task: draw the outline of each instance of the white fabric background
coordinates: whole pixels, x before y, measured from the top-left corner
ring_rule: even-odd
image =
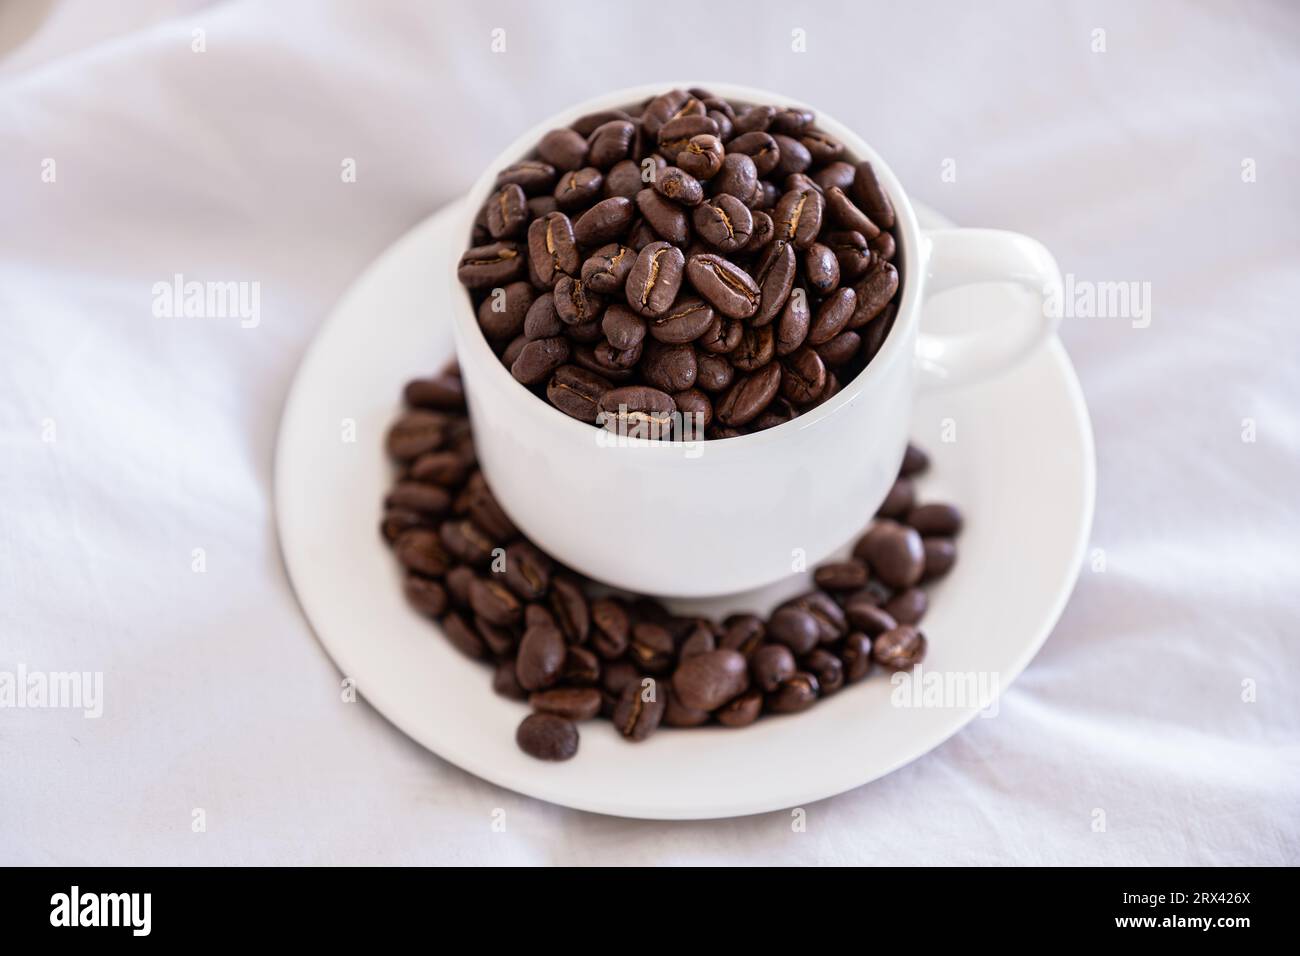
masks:
[[[103,670],[106,714],[97,721],[60,711],[0,710],[0,863],[1300,863],[1300,532],[1297,302],[1300,298],[1300,13],[1285,3],[1056,5],[685,3],[676,10],[698,27],[658,39],[648,24],[670,5],[332,3],[65,2],[0,67],[0,669]],[[337,673],[301,617],[281,567],[269,501],[273,436],[292,372],[319,322],[358,271],[404,230],[462,191],[498,148],[554,108],[612,87],[696,74],[783,90],[832,111],[875,143],[916,195],[964,223],[1019,229],[1043,239],[1078,279],[1150,281],[1154,321],[1143,330],[1122,319],[1067,320],[1063,332],[1090,402],[1099,453],[1099,498],[1092,545],[1107,553],[1105,573],[1085,572],[1056,632],[989,721],[977,721],[936,751],[873,785],[808,807],[807,833],[791,833],[789,813],[687,825],[621,821],[548,806],[477,781],[417,747],[364,704],[340,704]],[[164,320],[151,317],[151,284],[174,275],[262,283],[262,324],[246,331],[233,320]],[[356,158],[359,182],[340,183],[343,158]],[[506,28],[506,53],[489,52],[493,27]],[[807,54],[790,52],[793,28],[807,30]],[[191,573],[193,548],[206,549],[207,574]],[[206,810],[207,832],[190,831],[194,807]],[[193,29],[206,30],[207,53],[191,52]],[[57,161],[57,182],[41,182],[43,159]],[[506,833],[490,830],[495,807],[507,810]],[[956,160],[957,182],[940,181],[944,159]],[[1093,29],[1106,30],[1106,53],[1092,53]],[[1257,182],[1241,181],[1244,158],[1256,160]],[[1258,701],[1241,701],[1243,679],[1256,681]],[[1106,833],[1092,832],[1093,808],[1106,811]],[[1256,421],[1257,441],[1242,442],[1245,418]],[[8,4],[0,30],[21,29]]]

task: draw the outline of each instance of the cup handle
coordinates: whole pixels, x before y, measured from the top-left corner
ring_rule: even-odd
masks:
[[[1060,270],[1052,254],[1039,242],[1019,233],[990,229],[955,228],[925,231],[922,238],[927,247],[927,276],[917,354],[921,386],[929,388],[964,384],[991,377],[1012,367],[1053,335],[1059,322],[1062,287]],[[926,321],[925,306],[933,295],[952,289],[990,283],[1010,285],[1015,300],[995,319],[961,332],[939,331]]]

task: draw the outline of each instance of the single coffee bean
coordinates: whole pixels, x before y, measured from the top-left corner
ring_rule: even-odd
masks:
[[[598,375],[575,365],[562,365],[556,370],[547,387],[547,397],[554,406],[571,417],[590,424],[594,424],[599,413],[601,397],[613,387],[612,383]]]
[[[530,306],[525,318],[523,330],[524,337],[528,340],[557,337],[564,334],[565,326],[560,319],[555,307],[554,297],[552,293],[548,292],[537,297]]]
[[[641,345],[645,337],[647,329],[646,321],[626,306],[619,304],[613,304],[606,309],[602,321],[602,330],[607,340],[613,348],[622,351],[635,348]]]
[[[710,184],[714,195],[729,194],[747,204],[751,201],[758,185],[758,175],[754,162],[749,156],[739,153],[727,152],[721,168]]]
[[[522,235],[529,219],[526,197],[522,188],[517,184],[508,184],[503,186],[487,200],[487,224],[491,237],[496,240],[517,238]]]
[[[773,362],[744,378],[737,380],[727,392],[715,409],[716,416],[721,423],[728,426],[741,426],[752,421],[767,407],[779,390],[782,374],[779,363]]]
[[[909,443],[906,448],[900,468],[900,476],[905,477],[922,473],[929,468],[929,459],[927,454],[917,446]]]
[[[571,577],[564,575],[557,575],[552,578],[551,587],[550,608],[565,639],[570,644],[582,644],[587,640],[590,628],[590,610],[588,600],[580,584]]]
[[[653,679],[631,681],[627,684],[621,693],[613,714],[613,722],[620,733],[627,739],[634,741],[643,740],[656,730],[663,719],[668,691],[668,686],[660,688]]]
[[[817,352],[828,366],[842,366],[852,361],[861,352],[862,338],[854,331],[843,331],[828,342],[814,347]]]
[[[852,559],[820,565],[814,572],[814,580],[818,587],[830,591],[839,591],[856,590],[865,586],[869,579],[869,571],[863,562]]]
[[[628,652],[629,658],[644,672],[659,675],[667,674],[671,670],[675,654],[675,643],[671,633],[663,626],[647,622],[639,622],[632,627],[632,637]]]
[[[505,549],[505,569],[502,575],[506,585],[521,601],[540,601],[548,593],[553,566],[551,559],[528,541],[520,540],[512,543]],[[471,602],[474,595],[471,590]]]
[[[512,700],[526,700],[528,695],[518,683],[515,671],[515,661],[511,659],[505,659],[497,663],[494,673],[492,687],[497,694]]]
[[[627,614],[620,603],[610,598],[603,598],[593,601],[590,609],[591,625],[591,645],[598,655],[605,660],[616,660],[625,653],[630,639],[630,624]]]
[[[435,618],[439,617],[447,611],[448,597],[444,586],[436,580],[416,573],[408,573],[404,580],[404,591],[409,603],[423,614]]]
[[[551,289],[562,275],[575,275],[579,273],[580,261],[572,224],[567,215],[561,212],[554,212],[534,221],[528,228],[528,257],[532,270],[543,287]]]
[[[803,608],[787,606],[776,609],[767,624],[767,636],[771,639],[785,645],[797,655],[801,656],[811,651],[819,643],[820,631],[818,622],[810,612]]]
[[[872,647],[871,638],[859,631],[853,631],[846,636],[840,652],[840,657],[843,664],[843,674],[846,683],[855,683],[866,677],[870,670]]]
[[[915,489],[913,484],[908,478],[900,478],[895,481],[878,510],[877,515],[881,517],[899,520],[913,507],[915,500]]]
[[[659,129],[657,137],[659,151],[671,162],[676,162],[680,152],[686,149],[691,139],[697,136],[717,136],[719,132],[718,124],[706,115],[697,114],[679,116],[669,120]]]
[[[853,231],[823,233],[823,241],[835,254],[840,270],[841,285],[856,282],[866,276],[875,261],[867,240],[861,233]]]
[[[540,160],[523,160],[507,167],[496,176],[496,187],[512,183],[519,184],[527,195],[535,195],[550,191],[554,184],[557,172],[554,166]]]
[[[654,98],[647,104],[641,116],[641,120],[647,135],[656,138],[662,126],[671,120],[680,116],[704,113],[704,108],[699,99],[687,91],[675,89]]]
[[[855,309],[852,318],[847,327],[855,329],[863,327],[883,312],[898,290],[898,273],[890,262],[880,262],[875,264],[863,279],[853,289],[856,295]]]
[[[621,161],[614,165],[604,177],[604,192],[606,196],[622,196],[631,200],[645,186],[640,165],[631,159]]]
[[[787,605],[807,612],[812,616],[818,627],[818,642],[822,644],[831,644],[847,631],[847,620],[842,609],[830,595],[820,591],[813,591],[789,601]]]
[[[925,655],[927,642],[922,632],[913,626],[902,625],[882,634],[873,641],[873,660],[883,666],[892,670],[908,669],[921,662]]]
[[[516,674],[520,686],[529,691],[550,687],[558,680],[566,657],[565,638],[557,628],[544,626],[534,626],[526,630],[520,643],[516,660]]]
[[[572,129],[564,128],[552,130],[545,134],[538,143],[537,150],[540,159],[561,171],[575,170],[583,166],[586,160],[587,144],[585,137]]]
[[[724,252],[732,252],[746,246],[752,238],[754,218],[749,208],[740,200],[729,194],[723,193],[695,206],[692,216],[692,222],[699,237],[712,246]]]
[[[516,733],[516,741],[522,751],[540,760],[559,761],[570,759],[577,753],[579,738],[577,728],[570,720],[548,713],[534,713],[523,719]]]
[[[775,114],[769,127],[770,132],[786,135],[797,136],[804,134],[815,120],[815,114],[810,110],[800,107],[788,107],[778,110]]]
[[[735,728],[745,727],[753,723],[760,715],[763,704],[763,694],[755,689],[741,695],[720,708],[715,714],[717,721],[724,726]]]
[[[607,391],[600,400],[601,414],[604,426],[609,430],[623,435],[656,439],[670,438],[676,405],[671,395],[661,390],[644,386],[626,386]]]
[[[849,199],[844,190],[837,186],[832,186],[825,191],[825,200],[828,214],[832,222],[840,228],[858,233],[869,241],[881,233],[879,227]]]
[[[587,114],[570,124],[570,128],[583,137],[589,137],[599,127],[610,121],[619,120],[631,121],[632,117],[625,110],[615,109],[610,109]]]
[[[956,562],[956,545],[951,539],[942,537],[925,537],[923,541],[924,558],[925,566],[923,577],[925,581],[935,580],[944,576],[949,572]]]
[[[682,440],[702,440],[706,430],[713,420],[713,405],[708,396],[697,387],[672,394],[679,415],[682,433],[678,437]]]
[[[511,373],[516,380],[526,385],[540,384],[569,359],[570,349],[567,339],[557,337],[529,341],[511,367]]]
[[[856,294],[852,288],[839,288],[820,305],[808,334],[807,340],[809,344],[816,346],[829,342],[847,328],[854,314],[856,306]]]
[[[470,466],[470,462],[457,453],[449,451],[438,451],[423,454],[412,462],[409,475],[412,480],[428,483],[435,483],[444,487],[458,486],[464,479]]]
[[[708,134],[700,134],[690,138],[684,146],[676,152],[676,161],[681,169],[703,182],[712,179],[721,169],[724,161],[725,153],[721,140],[716,136]]]
[[[652,318],[648,324],[650,333],[657,341],[669,344],[685,344],[700,338],[714,322],[714,314],[712,308],[700,298],[688,295],[679,299],[663,313]]]
[[[898,623],[889,613],[876,603],[877,597],[855,596],[847,601],[844,609],[847,620],[852,627],[872,637],[896,627]]]
[[[953,504],[933,503],[914,507],[906,516],[905,522],[923,536],[932,536],[953,537],[961,531],[963,520],[960,512]]]
[[[672,688],[667,687],[668,698],[662,723],[671,727],[695,727],[703,725],[709,721],[710,715],[708,711],[691,708],[682,703],[678,695]]]
[[[736,650],[720,649],[689,657],[681,662],[673,675],[672,688],[687,707],[708,711],[715,710],[747,689],[749,682],[746,658]]]
[[[631,248],[617,243],[610,243],[596,250],[583,264],[581,270],[581,278],[585,288],[602,295],[616,295],[622,291],[637,255]]]
[[[394,552],[398,560],[408,569],[428,577],[440,577],[451,567],[451,558],[436,531],[423,528],[413,528],[400,534],[394,544]]]
[[[728,388],[734,377],[734,371],[725,358],[706,352],[700,352],[697,356],[697,368],[696,387],[710,393],[718,393]]]
[[[854,179],[850,191],[855,202],[877,226],[883,229],[891,229],[895,223],[895,215],[891,201],[878,180],[874,170],[869,162],[863,161],[857,164]]]
[[[503,582],[492,579],[476,578],[470,588],[470,605],[474,612],[489,623],[500,626],[510,626],[522,620],[523,606],[519,599]]]
[[[685,266],[685,259],[681,250],[667,242],[657,241],[648,245],[638,254],[625,282],[626,299],[631,308],[645,317],[661,316],[671,308],[680,289]]]
[[[804,256],[804,272],[812,291],[819,295],[829,294],[838,286],[840,278],[840,269],[838,260],[830,247],[815,241],[807,250]]]
[[[536,713],[551,714],[572,721],[590,720],[599,714],[601,703],[601,696],[599,691],[593,688],[570,688],[566,687],[534,692],[529,697],[529,704]]]
[[[599,683],[601,675],[600,659],[593,651],[578,645],[572,645],[567,648],[565,663],[561,673],[561,682],[568,685],[579,686],[593,686]]]
[[[679,246],[687,243],[690,237],[689,214],[682,206],[665,198],[651,188],[644,188],[635,196],[635,204],[645,221],[659,238]]]
[[[491,560],[494,543],[471,519],[443,522],[438,533],[440,542],[445,550],[458,560],[472,566],[484,566]]]
[[[792,190],[782,195],[776,206],[772,217],[776,228],[776,238],[787,241],[800,251],[807,250],[815,241],[821,230],[823,217],[823,199],[816,189],[808,187],[802,189]]]
[[[798,138],[800,143],[807,149],[814,165],[822,165],[835,160],[844,153],[845,145],[826,134],[816,130],[805,130]]]
[[[831,695],[843,687],[845,682],[844,667],[839,657],[827,650],[819,648],[811,652],[802,663],[803,667],[816,676],[822,697]]]
[[[781,683],[796,673],[796,665],[794,655],[785,644],[762,644],[749,658],[750,673],[756,686],[765,692],[775,691]]]
[[[781,176],[786,176],[797,173],[802,173],[812,165],[812,157],[807,147],[798,140],[780,133],[775,133],[774,138],[780,151],[779,161],[773,171],[774,175]]]
[[[717,650],[717,639],[712,628],[702,621],[690,634],[682,644],[678,651],[678,659],[679,663],[689,657],[711,652]]]
[[[434,517],[445,514],[451,507],[451,497],[447,490],[437,485],[413,481],[399,481],[385,499],[385,508],[416,512],[425,516]]]
[[[407,383],[403,392],[404,401],[410,406],[434,410],[459,412],[465,410],[465,400],[463,384],[457,375],[440,375],[432,378],[415,379]]]
[[[596,128],[589,137],[587,158],[589,163],[599,169],[606,170],[622,160],[628,158],[636,131],[634,124],[626,120],[614,119]]]
[[[756,267],[756,281],[759,286],[761,301],[752,319],[752,325],[765,326],[772,322],[787,305],[792,292],[797,271],[797,257],[793,246],[787,240],[775,239],[765,247]]]
[[[817,352],[807,347],[801,347],[782,361],[781,395],[796,405],[809,405],[821,394],[825,386],[827,371],[825,363]]]
[[[883,519],[876,523],[861,540],[861,553],[877,576],[886,584],[893,588],[905,589],[919,582],[924,569],[924,551],[920,534],[913,528]]]
[[[487,656],[487,649],[482,639],[475,629],[469,625],[463,616],[457,613],[451,613],[444,616],[440,622],[443,634],[452,645],[463,654],[473,659],[479,659]]]
[[[806,290],[796,287],[790,294],[777,322],[776,345],[776,352],[778,356],[788,355],[801,347],[807,339],[812,320]]]
[[[474,628],[486,646],[491,655],[498,659],[512,657],[518,643],[514,630],[510,627],[493,624],[482,617],[476,614],[473,621]]]
[[[749,156],[753,162],[757,176],[764,177],[770,174],[776,167],[780,158],[780,149],[776,141],[768,132],[754,131],[737,136],[727,144],[728,153],[737,153]]]
[[[479,325],[488,339],[494,341],[513,339],[523,332],[527,315],[534,301],[535,292],[528,282],[514,282],[496,291],[482,302],[478,310]]]
[[[617,240],[625,234],[631,224],[635,210],[633,202],[623,197],[616,196],[604,199],[592,206],[573,223],[573,232],[575,240],[582,246],[597,246]]]
[[[471,567],[464,565],[457,565],[449,569],[444,578],[445,585],[452,603],[461,608],[469,608],[469,590],[470,586],[477,575]]]
[[[884,610],[900,624],[915,625],[923,618],[928,607],[928,599],[926,593],[918,587],[913,587],[902,591],[892,597],[884,606]]]
[[[699,206],[705,200],[703,187],[698,179],[676,166],[670,166],[656,175],[652,188],[665,199],[689,207]]]
[[[777,690],[766,696],[766,708],[775,713],[796,713],[807,709],[815,703],[820,691],[820,686],[817,678],[814,674],[804,671],[799,671],[781,683]]]
[[[607,664],[602,673],[600,682],[603,690],[616,696],[620,695],[627,686],[632,683],[638,683],[641,679],[641,674],[631,662],[624,660],[617,660]]]
[[[851,163],[837,161],[829,164],[823,168],[812,174],[814,182],[826,192],[832,187],[837,187],[843,190],[849,189],[855,177],[855,170]]]
[[[771,325],[759,327],[748,325],[744,329],[739,344],[727,355],[735,370],[743,373],[754,372],[770,363],[775,356],[775,332]]]
[[[737,651],[748,658],[762,643],[767,633],[767,628],[763,619],[753,614],[736,614],[726,620],[724,630],[720,642],[721,647]]]
[[[410,460],[441,447],[446,436],[447,420],[442,414],[421,410],[412,410],[403,414],[389,430],[386,440],[386,449],[390,457],[400,461]]]
[[[691,344],[666,344],[652,337],[645,345],[642,364],[642,375],[648,384],[669,394],[693,388],[697,373],[696,352]]]
[[[404,509],[389,508],[385,511],[380,527],[382,538],[391,545],[404,532],[413,528],[428,527],[431,521],[429,516]]]

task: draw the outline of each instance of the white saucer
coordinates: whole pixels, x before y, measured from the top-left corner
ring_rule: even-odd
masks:
[[[517,750],[513,734],[527,707],[492,693],[490,668],[464,658],[404,602],[399,568],[377,533],[380,504],[392,477],[381,447],[406,380],[438,370],[454,351],[441,305],[451,293],[442,257],[458,254],[461,237],[447,234],[456,214],[451,208],[433,216],[393,245],[352,286],[314,340],[299,369],[281,420],[275,468],[276,511],[285,562],[303,609],[327,651],[366,699],[399,728],[435,753],[477,776],[521,793],[570,807],[627,817],[685,819],[734,816],[799,806],[872,781],[934,748],[976,715],[977,707],[902,707],[891,704],[892,685],[880,671],[798,716],[765,719],[746,729],[663,730],[641,744],[626,743],[605,720],[582,724],[579,754],[564,764],[540,763]],[[1056,342],[994,383],[921,396],[911,432],[934,462],[920,489],[922,499],[957,502],[967,516],[955,571],[931,591],[926,671],[994,674],[1004,690],[1030,661],[1060,616],[1081,565],[1093,515],[1095,472],[1091,426],[1079,385],[1062,344]],[[794,580],[743,599],[759,612],[807,585]],[[960,312],[982,307],[972,292],[961,302],[951,293],[933,307]],[[689,607],[725,611],[742,609],[735,597],[715,604],[693,601]],[[948,225],[940,215],[918,207],[923,227]]]

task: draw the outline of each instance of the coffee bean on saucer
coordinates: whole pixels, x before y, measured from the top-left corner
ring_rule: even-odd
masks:
[[[928,581],[937,579],[946,575],[956,563],[956,547],[953,539],[942,537],[927,537],[922,539],[925,559],[925,568],[922,581]]]
[[[414,481],[399,481],[385,499],[385,507],[389,509],[398,509],[415,512],[425,516],[437,516],[445,514],[451,508],[451,497],[445,489],[437,485]]]
[[[749,680],[746,658],[736,650],[720,649],[688,657],[680,663],[673,675],[672,686],[682,703],[691,708],[707,711],[715,710],[747,689]]]
[[[883,610],[901,624],[915,625],[923,618],[928,607],[928,600],[925,591],[918,587],[912,587],[895,594],[885,605]]]
[[[521,640],[516,661],[516,673],[520,686],[530,691],[547,688],[557,681],[565,661],[566,652],[564,638],[558,629],[552,627],[536,626],[528,629]]]
[[[498,663],[494,672],[493,681],[493,689],[498,694],[511,700],[526,700],[528,695],[518,683],[515,671],[515,660],[506,658]]]
[[[913,528],[924,537],[938,536],[945,537],[953,537],[961,531],[963,522],[961,512],[954,506],[949,504],[933,503],[912,508],[904,519],[905,523]]]
[[[891,521],[883,520],[877,522],[861,540],[855,550],[855,555],[864,558],[878,577],[889,586],[901,589],[909,587],[918,582],[924,570],[924,551],[920,534],[914,528]]]
[[[795,658],[788,646],[783,644],[772,643],[762,645],[754,651],[749,660],[750,671],[755,684],[763,691],[768,692],[774,691],[783,681],[793,675],[796,670]]]
[[[415,459],[410,465],[409,476],[414,481],[437,484],[445,487],[452,487],[461,485],[469,471],[471,463],[463,456],[451,451],[436,451],[426,453]]]
[[[742,694],[720,708],[714,713],[718,723],[731,728],[738,728],[750,725],[758,719],[762,710],[764,699],[762,692],[755,689]]]
[[[870,637],[860,631],[853,631],[846,636],[840,651],[845,683],[854,683],[866,677],[870,670],[872,658],[872,642]]]
[[[878,516],[895,520],[901,520],[913,506],[915,502],[915,491],[914,486],[910,479],[900,478],[894,482],[877,512]]]
[[[566,641],[571,644],[581,644],[586,642],[590,629],[590,606],[584,590],[578,582],[566,575],[558,575],[553,577],[551,584],[550,608],[559,628],[562,632]]]
[[[600,691],[590,688],[556,688],[554,689],[534,692],[529,697],[529,704],[535,712],[557,715],[571,721],[579,721],[591,719],[598,715],[601,703]]]
[[[405,387],[403,396],[406,403],[413,407],[452,412],[463,411],[465,407],[465,399],[463,385],[459,377],[450,375],[441,375],[436,377],[411,380]]]
[[[523,605],[517,596],[501,581],[477,577],[470,587],[470,604],[475,613],[490,623],[503,627],[512,625],[521,621],[523,616]]]
[[[897,626],[898,622],[885,610],[875,603],[875,597],[855,596],[847,602],[844,609],[849,624],[854,628],[865,633],[869,636],[874,636]]]
[[[560,761],[569,759],[577,753],[579,738],[577,729],[571,721],[550,713],[534,713],[524,718],[516,732],[517,745],[526,753],[541,760]]]
[[[708,722],[711,714],[706,710],[701,710],[689,707],[682,703],[678,694],[672,688],[667,687],[668,697],[662,722],[666,725],[672,727],[695,727],[700,726]]]
[[[518,642],[515,631],[512,627],[495,624],[487,620],[480,615],[475,614],[473,621],[474,628],[492,656],[498,658],[505,658],[513,655],[517,647]]]
[[[441,577],[451,565],[451,558],[438,533],[430,529],[422,528],[414,528],[401,533],[394,543],[394,552],[400,562],[410,570],[429,577]]]
[[[453,612],[444,616],[440,622],[442,631],[447,640],[462,653],[469,657],[477,659],[487,656],[487,649],[481,637],[461,614]]]
[[[448,598],[445,587],[436,580],[414,573],[408,573],[404,580],[404,590],[409,603],[422,613],[434,618],[440,617],[447,610]]]
[[[820,688],[821,696],[829,696],[844,686],[845,680],[843,665],[839,657],[823,648],[817,648],[808,654],[802,662],[802,667],[816,677]]]
[[[675,643],[671,633],[663,626],[647,622],[640,622],[633,625],[631,641],[628,651],[629,658],[644,672],[657,675],[667,674],[672,668],[675,655]]]
[[[422,410],[413,410],[402,415],[390,429],[387,436],[386,445],[389,456],[400,461],[408,461],[440,447],[446,435],[447,419],[443,414]]]
[[[856,590],[865,586],[869,579],[869,572],[864,562],[853,559],[820,565],[815,571],[814,580],[818,587],[830,591]]]
[[[926,651],[926,638],[917,628],[907,625],[900,626],[884,633],[874,639],[872,654],[874,662],[893,670],[898,670],[911,668],[923,659]]]
[[[776,690],[766,696],[766,708],[775,713],[795,713],[806,709],[816,702],[820,689],[818,679],[814,674],[804,671],[798,671],[780,684]]]
[[[631,681],[624,687],[613,713],[613,721],[620,734],[629,740],[638,741],[643,740],[656,730],[663,718],[666,705],[667,685],[660,687],[653,679]]]
[[[712,629],[701,624],[695,628],[678,649],[678,659],[679,663],[689,657],[712,652],[717,650],[717,638]]]
[[[807,612],[816,624],[818,644],[831,644],[846,632],[847,620],[843,611],[835,600],[829,595],[820,591],[814,591],[791,600],[786,606],[793,607]]]

